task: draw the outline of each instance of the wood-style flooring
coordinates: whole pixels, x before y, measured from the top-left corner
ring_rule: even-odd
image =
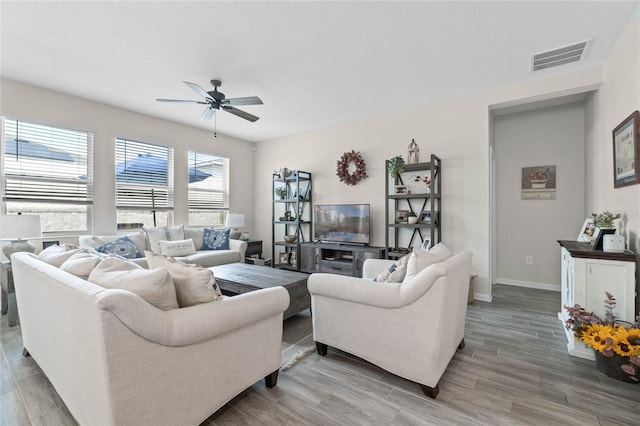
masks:
[[[476,302],[468,307],[465,347],[456,354],[440,382],[440,393],[436,401],[425,397],[419,387],[357,358],[331,348],[325,358],[312,353],[287,370],[281,372],[276,388],[267,389],[262,380],[243,392],[205,421],[203,425],[532,425],[640,425],[640,386],[616,381],[597,372],[595,362],[568,356],[563,328],[556,316],[560,306],[560,293],[547,291],[495,285],[492,303]],[[0,425],[72,425],[76,423],[51,385],[32,359],[23,357],[19,326],[10,328],[4,315],[0,323]],[[312,332],[309,314],[304,313],[285,320],[283,349]]]

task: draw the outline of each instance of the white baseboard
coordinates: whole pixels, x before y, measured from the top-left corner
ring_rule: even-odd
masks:
[[[488,294],[480,293],[474,293],[474,300],[476,300],[486,302],[492,302],[492,296]]]
[[[539,289],[545,290],[556,291],[560,292],[561,288],[560,284],[556,284],[533,282],[526,281],[507,279],[501,278],[497,278],[495,283],[506,285]]]

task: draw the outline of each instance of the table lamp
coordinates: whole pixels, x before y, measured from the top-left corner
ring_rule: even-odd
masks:
[[[26,215],[18,214],[16,215],[5,215],[1,216],[0,227],[0,237],[4,240],[11,240],[11,242],[3,248],[3,252],[8,260],[12,253],[25,251],[32,253],[35,251],[35,246],[26,240],[32,238],[41,237],[41,223],[39,215]]]
[[[229,236],[230,239],[239,239],[242,233],[237,229],[245,226],[244,219],[244,214],[239,214],[229,213],[226,217],[225,222],[225,226],[231,229]]]

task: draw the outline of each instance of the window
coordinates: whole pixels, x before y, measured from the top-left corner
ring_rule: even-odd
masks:
[[[188,156],[188,166],[189,179],[188,190],[189,224],[198,226],[211,225],[222,225],[224,221],[224,213],[229,209],[228,184],[228,159],[207,154],[189,151]]]
[[[2,187],[3,213],[8,214],[22,213],[40,215],[42,228],[44,233],[87,232],[90,228],[90,207],[92,203],[92,145],[93,137],[91,133],[36,124],[2,117],[3,128],[2,171],[3,183]]]
[[[170,224],[172,211],[174,206],[173,193],[173,148],[117,138],[116,143],[116,201],[118,228],[128,228],[138,226],[165,226]]]

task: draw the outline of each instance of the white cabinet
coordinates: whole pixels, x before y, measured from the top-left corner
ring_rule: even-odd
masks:
[[[594,249],[587,243],[572,241],[559,241],[561,247],[561,274],[561,310],[558,316],[563,323],[569,317],[564,305],[571,306],[577,304],[603,318],[605,314],[604,302],[606,298],[606,292],[613,294],[617,303],[614,313],[618,319],[632,322],[635,317],[635,299],[636,295],[635,272],[635,255],[629,251],[622,253],[609,253]],[[595,359],[593,349],[576,340],[571,331],[565,329],[568,342],[567,348],[571,355],[588,359]]]

